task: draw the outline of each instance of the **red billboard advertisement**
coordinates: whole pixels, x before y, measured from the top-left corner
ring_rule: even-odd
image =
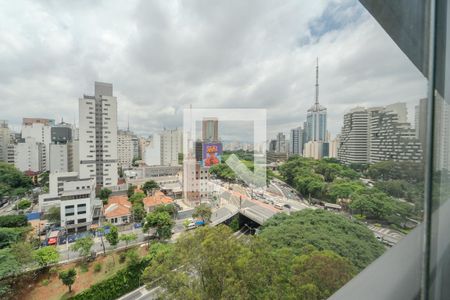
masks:
[[[220,143],[204,143],[203,146],[203,155],[202,153],[203,159],[203,166],[205,167],[209,167],[220,163],[221,159],[222,151],[222,144]]]

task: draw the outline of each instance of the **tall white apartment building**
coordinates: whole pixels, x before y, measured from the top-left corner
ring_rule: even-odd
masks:
[[[280,133],[277,134],[276,151],[276,152],[281,153],[287,153],[288,148],[287,146],[285,134],[280,132]]]
[[[45,119],[30,119],[35,121],[30,121],[26,122],[24,118],[21,135],[23,139],[32,138],[36,141],[34,142],[42,143],[45,148],[43,152],[42,171],[47,171],[50,169],[49,162],[49,146],[51,142],[51,127],[50,123],[38,122],[34,120],[47,120]]]
[[[4,120],[0,120],[0,162],[7,162],[8,160],[8,145],[10,144],[11,140],[11,132],[8,126],[8,122]]]
[[[183,152],[183,138],[181,129],[175,129],[173,130],[165,130],[161,132],[160,137],[160,145],[161,149],[160,153],[161,157],[161,165],[168,165],[170,166],[179,165],[178,159],[180,154]]]
[[[79,101],[79,159],[80,163],[79,168],[80,178],[91,178],[96,180],[96,184],[100,186],[108,187],[117,185],[118,175],[117,133],[117,98],[113,96],[113,86],[109,83],[95,82],[95,96],[90,96],[84,95]]]
[[[23,140],[23,141],[16,144],[14,148],[14,164],[16,168],[23,172],[28,171],[37,172],[41,172],[46,171],[46,165],[47,167],[46,159],[47,157],[46,152],[46,148],[44,144],[36,141],[34,138],[28,137]]]
[[[117,141],[118,162],[118,166],[124,169],[128,169],[131,168],[134,155],[134,150],[133,135],[131,131],[125,130],[118,130]]]
[[[49,167],[50,173],[63,172],[68,172],[69,170],[68,144],[50,144],[49,147],[50,154],[49,157],[50,159],[49,163]]]
[[[83,231],[88,230],[93,220],[95,201],[95,180],[90,178],[80,179],[77,172],[65,172],[63,173],[50,173],[49,180],[49,193],[40,195],[39,198],[39,207],[40,211],[45,213],[51,207],[60,207],[61,227],[67,228],[68,232]]]

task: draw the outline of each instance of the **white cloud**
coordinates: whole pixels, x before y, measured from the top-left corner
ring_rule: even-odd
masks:
[[[306,110],[313,103],[315,57],[320,56],[320,100],[329,110],[329,129],[334,134],[340,130],[343,112],[357,105],[380,105],[404,100],[412,105],[425,95],[425,80],[370,15],[355,1],[205,1],[135,1],[53,1],[39,3],[35,1],[10,1],[0,5],[0,94],[1,104],[0,119],[6,119],[17,126],[24,116],[60,118],[70,121],[77,115],[78,98],[84,94],[92,94],[94,80],[112,82],[119,101],[119,126],[125,128],[129,115],[131,128],[141,134],[150,134],[164,127],[181,126],[182,110],[191,104],[195,107],[243,107],[268,109],[270,136],[299,125],[306,119]],[[235,132],[229,134],[236,138]]]

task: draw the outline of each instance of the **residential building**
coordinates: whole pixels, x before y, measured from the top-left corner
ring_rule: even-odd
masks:
[[[422,152],[420,142],[416,137],[415,130],[411,128],[410,124],[403,122],[406,119],[403,112],[406,111],[406,104],[403,109],[397,110],[398,106],[388,106],[384,109],[373,113],[370,119],[370,144],[369,163],[374,163],[385,160],[404,161],[411,161],[420,162],[422,159]]]
[[[215,142],[219,141],[218,126],[218,119],[216,118],[204,118],[202,121],[202,141],[207,142]]]
[[[269,144],[269,148],[268,151],[271,152],[275,152],[277,149],[277,140],[270,140]]]
[[[68,152],[68,171],[71,172],[79,172],[80,161],[79,156],[79,143],[78,139],[72,141],[67,144]]]
[[[298,128],[291,129],[290,136],[290,148],[289,153],[292,155],[302,155],[303,153],[303,129],[300,127],[296,127]]]
[[[95,179],[97,185],[107,187],[116,186],[118,182],[117,141],[117,99],[113,94],[113,88],[112,84],[108,83],[95,82],[95,96],[90,96],[84,95],[79,101],[79,156],[80,164],[79,169],[81,178],[90,178]]]
[[[11,132],[8,126],[8,122],[4,120],[0,120],[0,162],[7,162],[8,160],[8,146],[11,142]]]
[[[338,154],[340,145],[340,135],[337,136],[337,137],[329,142],[329,157],[332,158],[338,158]]]
[[[134,134],[127,130],[118,130],[117,139],[118,167],[125,169],[131,168],[134,156],[134,144],[133,140]]]
[[[46,171],[48,165],[46,160],[48,156],[46,153],[47,149],[44,144],[31,137],[27,137],[18,143],[14,146],[14,164],[16,168],[23,172],[28,171],[37,172],[37,173]]]
[[[208,184],[209,175],[208,168],[202,167],[200,162],[197,162],[194,157],[188,157],[184,159],[183,172],[183,186],[184,198],[193,206],[199,204],[203,198],[204,199],[208,197],[208,189],[207,182]]]
[[[144,208],[147,213],[148,213],[154,210],[156,206],[161,205],[165,205],[174,203],[172,198],[167,196],[163,193],[160,191],[156,191],[154,194],[143,199]]]
[[[49,178],[49,193],[40,195],[39,198],[39,210],[44,213],[51,207],[60,207],[61,227],[65,228],[69,232],[76,232],[85,231],[89,229],[95,215],[94,210],[98,204],[95,200],[95,178],[80,179],[77,172],[66,172],[64,173],[50,173]]]
[[[154,166],[161,165],[161,138],[159,134],[153,134],[150,143],[151,144],[146,147],[144,162],[145,161],[146,165],[150,166]]]
[[[68,144],[55,144],[53,143],[49,145],[50,156],[49,154],[50,159],[49,164],[49,170],[51,173],[56,172],[68,172],[69,170],[69,161]]]
[[[108,200],[108,204],[103,207],[103,217],[106,222],[116,225],[121,225],[130,223],[132,220],[132,204],[128,200],[128,196],[111,196]]]
[[[146,163],[146,155],[147,149],[151,144],[151,140],[150,138],[140,137],[138,139],[138,148],[139,156],[138,154],[139,159],[144,160]]]
[[[73,130],[72,125],[62,122],[61,123],[51,127],[51,143],[62,144],[66,144],[71,141],[72,141],[72,136]]]
[[[369,159],[369,114],[368,110],[362,107],[356,107],[344,115],[344,123],[341,132],[340,142],[341,144],[339,148],[338,155],[339,160],[346,164],[355,163],[368,163]]]
[[[329,144],[328,142],[318,141],[308,141],[304,146],[303,156],[316,159],[320,159],[329,156]]]
[[[316,71],[315,99],[315,103],[307,112],[307,118],[305,130],[306,132],[306,141],[326,141],[327,123],[327,109],[319,104],[319,82],[318,84],[319,72],[318,62],[317,60]]]
[[[183,152],[183,141],[182,130],[177,128],[173,130],[165,130],[161,132],[160,137],[160,147],[161,160],[160,165],[179,165],[179,154]]]
[[[34,139],[36,143],[41,143],[45,149],[43,151],[42,167],[42,171],[48,171],[50,166],[49,165],[49,146],[51,142],[51,125],[49,124],[54,124],[54,121],[46,119],[30,118],[24,118],[23,121],[21,135],[22,139],[30,138]]]
[[[134,134],[133,133],[131,139],[132,147],[132,151],[133,159],[135,158],[139,160],[143,158],[140,156],[140,144],[138,136]]]

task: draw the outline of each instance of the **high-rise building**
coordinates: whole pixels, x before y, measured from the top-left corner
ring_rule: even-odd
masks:
[[[275,139],[271,140],[270,139],[269,144],[268,151],[271,152],[276,152],[277,146],[277,140],[273,140]]]
[[[183,141],[182,130],[177,128],[173,130],[164,130],[160,135],[160,145],[161,149],[160,153],[161,157],[160,165],[169,165],[173,166],[175,165],[179,165],[179,154],[183,153]]]
[[[69,168],[69,160],[68,145],[67,143],[63,144],[59,144],[53,143],[49,146],[50,155],[49,168],[50,173],[63,172],[68,172]]]
[[[390,107],[386,107],[386,109],[378,111],[372,114],[370,121],[370,144],[369,163],[374,163],[386,160],[403,161],[411,161],[420,162],[422,159],[422,152],[420,142],[416,137],[415,130],[411,128],[409,123],[401,122],[406,119],[402,115],[403,109],[399,114]]]
[[[14,146],[14,164],[16,168],[23,172],[28,171],[37,172],[37,173],[41,172],[46,171],[47,163],[46,161],[47,157],[46,151],[47,147],[42,143],[37,141],[32,137],[27,137],[21,141]]]
[[[125,169],[131,168],[134,156],[134,152],[133,133],[127,130],[118,130],[117,138],[118,140],[117,144],[118,162],[118,167]]]
[[[326,141],[327,123],[327,109],[319,104],[319,82],[318,84],[319,72],[318,62],[317,60],[316,71],[315,99],[315,103],[307,112],[307,119],[305,131],[306,131],[307,141]]]
[[[296,127],[298,128],[291,129],[290,136],[290,148],[289,153],[293,155],[302,155],[303,153],[303,129],[300,127]]]
[[[204,118],[202,122],[202,140],[205,142],[215,142],[219,141],[218,126],[218,119],[216,118]]]
[[[0,120],[0,162],[7,162],[8,160],[8,146],[11,142],[11,132],[8,126],[8,122],[4,120]]]
[[[54,124],[54,121],[46,119],[34,118],[24,118],[23,121],[21,136],[24,139],[31,138],[38,143],[42,143],[44,148],[43,152],[42,167],[42,171],[48,171],[50,166],[49,165],[50,155],[49,147],[51,140],[51,124]]]
[[[338,152],[338,158],[344,163],[350,164],[351,163],[368,163],[369,159],[369,149],[368,145],[369,141],[369,114],[366,108],[357,107],[344,115],[344,122],[341,133],[340,139],[341,145]]]
[[[277,134],[276,145],[276,152],[281,153],[287,153],[287,149],[288,150],[286,146],[286,138],[284,133],[281,132]]]
[[[72,141],[72,136],[73,130],[72,125],[67,123],[62,122],[59,124],[55,125],[51,127],[51,141],[52,143],[61,144],[65,144],[71,141]]]
[[[309,141],[304,145],[303,156],[316,159],[320,159],[329,156],[329,144],[328,142],[318,141]]]
[[[344,124],[342,128],[340,139],[340,145],[338,151],[338,159],[347,164],[354,163],[373,163],[386,160],[403,161],[420,161],[422,158],[422,152],[419,140],[416,137],[415,130],[411,128],[410,124],[406,122],[407,118],[407,111],[405,103],[396,103],[385,107],[375,107],[367,109],[359,107],[353,109],[344,116]]]
[[[138,139],[138,145],[139,159],[146,161],[146,155],[147,147],[149,147],[151,143],[151,139],[150,138],[140,137]]]
[[[150,166],[161,165],[161,138],[159,134],[153,134],[151,138],[151,141],[149,146],[147,146],[145,153],[145,161],[146,165]]]
[[[117,99],[113,94],[113,86],[109,83],[95,82],[95,96],[90,96],[84,95],[79,101],[79,142],[80,178],[90,178],[95,179],[98,186],[116,186],[118,178],[117,153]]]
[[[332,139],[329,143],[329,157],[332,158],[338,158],[338,153],[340,145],[340,135],[337,135],[335,139]]]

